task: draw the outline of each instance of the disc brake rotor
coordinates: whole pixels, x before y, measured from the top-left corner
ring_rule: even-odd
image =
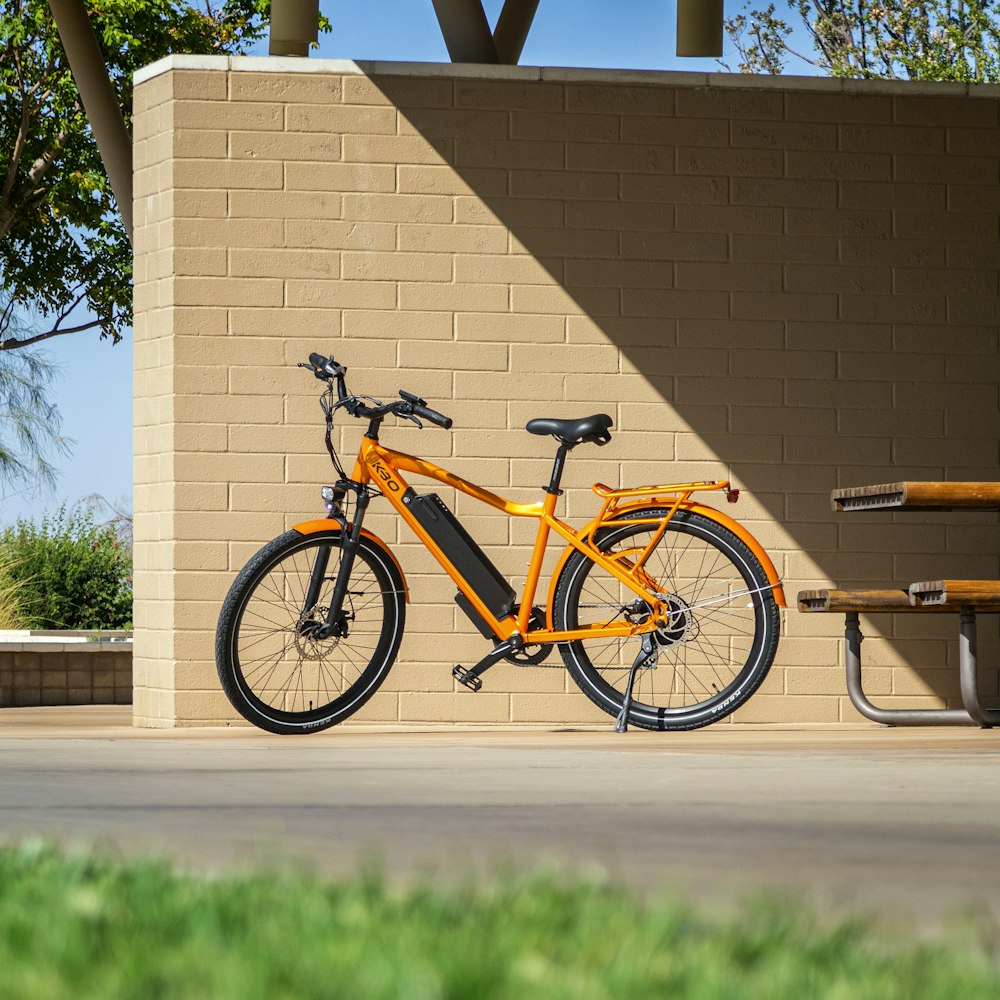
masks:
[[[339,638],[331,637],[319,641],[314,636],[315,629],[325,622],[329,609],[321,606],[316,606],[297,622],[295,630],[295,646],[300,658],[307,660],[318,660],[329,654],[339,642]]]

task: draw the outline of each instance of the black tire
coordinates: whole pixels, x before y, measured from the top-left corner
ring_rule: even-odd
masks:
[[[306,535],[290,530],[258,550],[236,578],[222,606],[216,634],[216,663],[223,689],[236,710],[251,723],[267,731],[284,734],[316,732],[339,723],[360,709],[384,681],[397,655],[405,622],[405,583],[388,550],[362,535],[350,578],[345,606],[351,617],[347,637],[318,640],[308,635],[308,625],[324,620],[339,563],[341,531],[337,528]],[[302,608],[317,553],[329,546],[330,556],[316,610]]]
[[[764,680],[773,661],[779,637],[778,609],[761,563],[736,535],[703,515],[678,510],[644,568],[662,584],[662,591],[677,610],[670,629],[659,632],[659,655],[654,667],[637,671],[629,717],[630,725],[656,730],[688,730],[714,723],[745,703]],[[574,552],[563,567],[556,585],[553,612],[554,628],[563,631],[598,621],[641,620],[645,609],[636,605],[635,594],[581,553]],[[629,671],[641,647],[641,639],[636,638],[600,639],[559,644],[560,652],[574,681],[592,701],[615,717],[622,709]],[[641,552],[657,526],[637,524],[605,528],[595,538],[602,552],[618,552],[636,547]],[[621,516],[622,521],[666,515],[667,508],[648,508]]]

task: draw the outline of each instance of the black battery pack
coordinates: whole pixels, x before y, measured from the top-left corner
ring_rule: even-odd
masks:
[[[409,489],[402,499],[413,516],[469,584],[475,593],[498,620],[510,615],[516,600],[515,591],[437,494],[418,495]]]
[[[498,640],[499,636],[495,634],[493,630],[464,594],[457,592],[454,598],[455,602],[484,638],[492,640]]]

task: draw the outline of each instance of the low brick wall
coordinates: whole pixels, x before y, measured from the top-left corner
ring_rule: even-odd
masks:
[[[132,700],[132,639],[121,634],[102,634],[81,632],[40,634],[28,632],[0,633],[0,707],[14,707],[92,704],[130,704]]]

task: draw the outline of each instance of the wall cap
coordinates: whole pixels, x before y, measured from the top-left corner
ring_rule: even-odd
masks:
[[[136,85],[172,71],[259,72],[376,76],[407,76],[433,78],[507,80],[516,82],[539,81],[570,83],[627,84],[642,86],[705,87],[793,91],[807,90],[851,94],[886,94],[910,96],[965,96],[997,99],[1000,95],[1000,85],[900,80],[862,80],[807,76],[779,76],[730,73],[697,73],[667,70],[511,66],[418,62],[374,61],[257,56],[216,56],[173,54],[141,68],[132,76]]]
[[[133,643],[131,633],[119,631],[47,630],[0,630],[0,652],[77,652],[90,653],[131,651]]]

